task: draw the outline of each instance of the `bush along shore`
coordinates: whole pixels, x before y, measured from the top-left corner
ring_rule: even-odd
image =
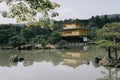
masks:
[[[18,47],[5,46],[1,46],[0,49],[5,50],[9,50],[13,49],[20,50],[25,50],[38,49],[68,49],[70,48],[66,45],[53,45],[49,44],[45,46],[43,46],[40,44],[25,44],[27,45],[22,45]]]

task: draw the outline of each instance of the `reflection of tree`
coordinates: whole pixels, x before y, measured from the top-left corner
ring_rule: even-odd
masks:
[[[32,51],[32,52],[27,51],[25,55],[24,53],[25,57],[24,55],[25,61],[24,62],[24,66],[29,66],[33,64],[35,62],[43,62],[41,61],[51,62],[55,65],[60,65],[58,64],[62,61],[61,58],[61,54],[59,54],[59,51],[51,50],[40,50],[36,51]],[[23,52],[22,51],[22,53],[23,53]]]
[[[60,62],[62,62],[61,53],[59,51],[55,50],[40,50],[36,51],[38,50],[35,50],[31,51],[2,51],[0,54],[0,66],[8,66],[9,67],[14,65],[15,67],[17,64],[18,63],[14,63],[10,61],[10,57],[15,54],[17,54],[19,58],[24,58],[25,59],[23,63],[24,66],[29,66],[33,64],[35,62],[43,62],[41,61],[51,62],[55,65],[59,65]]]
[[[99,80],[120,80],[120,77],[118,77],[118,68],[116,68],[106,67],[107,72],[105,71],[101,71],[101,75],[102,74],[106,75],[102,78],[96,79]]]
[[[82,61],[87,60],[88,60],[89,55],[88,53],[84,53],[83,49],[82,51],[78,50],[82,47],[79,47],[75,49],[58,50],[27,50],[29,51],[25,50],[27,51],[9,50],[1,51],[0,56],[0,66],[9,66],[7,67],[13,66],[17,66],[17,63],[14,63],[10,61],[10,57],[15,54],[17,54],[19,58],[24,58],[24,60],[23,65],[25,66],[29,66],[34,64],[34,62],[41,62],[43,61],[50,62],[54,65],[56,65],[54,66],[58,65],[66,59],[70,59],[68,58],[73,59],[74,59],[73,64],[74,62],[76,63],[77,61],[77,66],[80,66],[78,65],[85,63]],[[68,60],[66,61],[70,62]],[[64,64],[67,65],[69,64]],[[69,55],[70,53],[70,57]],[[63,56],[64,54],[64,58]],[[80,53],[81,52],[83,53]],[[84,56],[81,56],[82,55]]]
[[[14,53],[13,51],[6,51],[8,50],[4,51],[1,50],[0,53],[0,66],[8,66],[6,67],[16,66],[18,64],[16,63],[11,63],[10,60],[11,55],[15,54]]]
[[[104,49],[96,47],[97,46],[89,46],[89,50],[88,51],[90,55],[91,55],[90,60],[92,63],[92,64],[95,68],[100,67],[100,65],[95,63],[95,57],[97,57],[101,58],[105,56],[106,51]]]

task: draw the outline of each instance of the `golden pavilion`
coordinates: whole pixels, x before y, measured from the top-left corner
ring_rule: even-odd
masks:
[[[67,23],[63,25],[63,30],[61,32],[62,38],[65,40],[69,42],[87,42],[88,30],[84,29],[84,25],[83,24],[76,21],[72,21],[72,22]]]

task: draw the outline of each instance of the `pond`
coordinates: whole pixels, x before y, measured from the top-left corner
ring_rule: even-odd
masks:
[[[78,46],[70,49],[52,50],[31,50],[27,51],[7,50],[0,50],[0,80],[120,80],[120,68],[116,68],[101,66],[97,64],[94,63],[94,58],[97,56],[102,57],[106,55],[106,51],[102,50],[104,49],[99,49],[93,46]],[[15,63],[10,61],[10,56],[17,54],[19,58],[24,58],[24,61]]]

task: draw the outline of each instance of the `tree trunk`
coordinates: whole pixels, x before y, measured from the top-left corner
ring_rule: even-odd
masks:
[[[109,46],[108,51],[108,58],[111,59],[111,48]]]
[[[115,59],[117,62],[117,57],[118,57],[117,53],[117,49],[114,49],[115,53]]]

